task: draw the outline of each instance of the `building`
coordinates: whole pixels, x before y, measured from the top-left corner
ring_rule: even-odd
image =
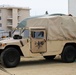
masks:
[[[16,28],[16,27],[21,20],[25,19],[25,18],[30,16],[30,9],[29,8],[17,7],[12,6],[8,6],[2,5],[4,6],[0,6],[0,30],[10,31],[14,28]]]
[[[68,0],[68,13],[71,14],[76,17],[76,0]]]

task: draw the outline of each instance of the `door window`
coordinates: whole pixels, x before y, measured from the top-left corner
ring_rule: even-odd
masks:
[[[44,38],[44,32],[43,31],[37,32],[38,31],[34,32],[36,31],[32,31],[31,35],[33,38],[40,39]]]

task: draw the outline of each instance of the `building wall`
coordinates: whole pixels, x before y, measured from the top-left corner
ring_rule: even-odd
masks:
[[[2,19],[1,14],[2,16],[2,11],[0,9],[0,29],[2,29]]]
[[[68,13],[74,15],[72,16],[76,16],[76,0],[68,0]]]
[[[0,7],[0,16],[1,20],[0,18],[0,23],[1,25],[2,23],[2,27],[0,24],[0,28],[2,30],[8,31],[12,30],[12,29],[17,27],[18,23],[22,21],[24,19],[30,16],[30,9],[28,8],[14,7],[9,7],[11,6],[7,7],[3,6],[4,7]]]
[[[29,17],[30,16],[30,12],[27,10],[19,10],[19,18],[20,16],[19,20],[21,21],[26,17],[24,16]]]
[[[12,24],[12,28],[16,28],[16,27],[18,24],[18,13],[17,9],[13,9],[12,12],[12,19],[13,17]]]
[[[1,9],[1,21],[2,27],[0,27],[1,30],[8,30],[6,29],[7,27],[7,16],[8,14],[7,9]]]

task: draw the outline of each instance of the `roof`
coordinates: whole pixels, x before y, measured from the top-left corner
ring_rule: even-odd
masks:
[[[43,15],[37,16],[26,18],[19,23],[17,27],[18,28],[23,28],[27,25],[27,21],[32,19],[45,18],[53,18],[59,16],[65,16],[67,15],[59,14],[51,14],[49,15]]]
[[[0,8],[2,8],[13,9],[11,8],[20,9],[26,9],[30,10],[30,8],[28,7],[21,7],[8,5],[0,5]]]
[[[26,18],[19,23],[17,27],[18,28],[22,28],[26,26],[24,25],[26,25],[28,20],[37,18],[42,17],[45,15],[40,15],[42,16],[37,16]]]

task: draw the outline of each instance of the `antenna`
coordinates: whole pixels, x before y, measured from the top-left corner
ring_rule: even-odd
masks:
[[[45,13],[47,16],[48,12],[48,11],[46,11]]]

